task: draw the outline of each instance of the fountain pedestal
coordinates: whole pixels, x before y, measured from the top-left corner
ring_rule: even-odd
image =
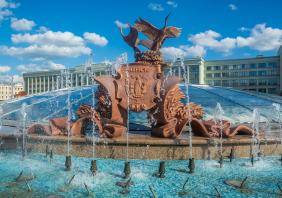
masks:
[[[93,176],[96,175],[97,169],[97,161],[96,160],[92,160],[91,163],[90,171],[91,171]]]
[[[125,178],[129,178],[131,173],[130,162],[129,161],[125,161],[124,166],[124,176]]]
[[[194,158],[190,158],[189,161],[188,167],[190,175],[191,174],[195,172],[195,165]]]
[[[72,160],[71,162],[71,157],[69,154],[67,157],[66,155],[65,164],[65,169],[66,171],[70,171],[71,170]]]

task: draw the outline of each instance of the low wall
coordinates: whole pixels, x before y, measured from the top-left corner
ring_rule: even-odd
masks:
[[[128,157],[131,159],[149,159],[174,160],[189,159],[189,143],[187,135],[177,139],[170,139],[156,138],[145,135],[130,134],[129,138]],[[67,151],[67,137],[62,137],[29,135],[27,138],[27,150],[31,152],[45,152],[47,144],[51,150],[52,149],[54,154],[59,154],[66,155]],[[95,156],[99,158],[105,158],[126,159],[127,147],[126,136],[114,139],[107,139],[99,138],[95,143]],[[198,137],[193,137],[193,147],[192,151],[194,159],[218,159],[218,151],[220,140],[218,139],[210,139]],[[251,152],[251,144],[252,142],[250,137],[238,136],[233,139],[223,139],[223,155],[228,156],[232,147],[235,148],[235,153],[236,157],[249,157]],[[93,145],[92,138],[78,137],[73,137],[71,140],[71,155],[86,157],[93,157]],[[266,140],[262,139],[260,142],[260,149],[263,155],[278,155],[282,154],[282,147],[279,139],[270,139]],[[22,137],[13,135],[1,137],[3,143],[0,147],[2,149],[20,149],[22,144]]]

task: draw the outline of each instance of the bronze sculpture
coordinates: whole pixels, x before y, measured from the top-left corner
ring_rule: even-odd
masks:
[[[101,136],[111,138],[120,136],[127,131],[127,110],[136,112],[147,111],[150,118],[154,120],[151,135],[159,137],[176,138],[185,130],[185,126],[190,122],[194,133],[207,137],[219,137],[218,128],[217,124],[201,120],[203,116],[204,112],[201,106],[191,103],[184,105],[181,101],[185,96],[178,85],[182,80],[175,76],[164,77],[164,70],[166,65],[162,58],[160,50],[161,46],[167,38],[171,38],[178,37],[181,32],[181,28],[171,27],[167,27],[168,15],[165,19],[165,24],[163,28],[159,29],[141,18],[137,20],[134,26],[129,25],[130,31],[128,35],[124,35],[121,28],[119,29],[124,40],[129,46],[133,48],[135,55],[135,63],[121,65],[118,69],[116,76],[101,76],[94,78],[99,85],[95,95],[98,102],[95,108],[88,105],[82,105],[77,112],[79,119],[75,122],[71,124],[71,133],[74,135],[82,135],[83,124],[87,119],[95,123]],[[48,130],[47,134],[54,135],[65,135],[67,118],[55,118],[50,121],[50,127],[41,127],[41,130]],[[226,126],[223,132],[226,137],[231,137],[240,132],[251,134],[254,133],[249,127],[241,126],[231,129],[229,121],[223,121]],[[139,40],[138,35],[141,32],[147,36],[150,40]],[[142,45],[150,50],[142,52],[137,45]],[[35,125],[30,128],[30,133],[34,133],[39,126]]]

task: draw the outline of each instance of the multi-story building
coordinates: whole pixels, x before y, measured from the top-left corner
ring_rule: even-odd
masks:
[[[44,92],[61,89],[68,87],[74,87],[92,85],[93,75],[97,76],[111,73],[111,67],[107,64],[92,64],[89,66],[82,65],[73,68],[61,70],[55,70],[36,72],[23,73],[24,83],[24,89],[27,94],[34,94]]]
[[[189,73],[189,82],[195,84],[207,84],[213,86],[233,87],[234,88],[243,90],[261,92],[273,94],[281,94],[282,86],[282,46],[281,46],[276,56],[272,56],[266,57],[260,55],[254,58],[235,59],[223,60],[208,60],[206,61],[201,58],[195,59],[190,59],[184,60],[184,68],[179,65],[181,65],[178,60],[171,69],[175,75],[182,76]]]
[[[198,84],[207,84],[213,86],[217,86],[232,87],[237,89],[277,94],[281,94],[282,86],[282,48],[281,46],[276,56],[272,56],[266,57],[262,56],[258,56],[254,58],[233,59],[225,60],[205,60],[201,58],[185,59],[182,65],[180,60],[177,60],[171,67],[166,70],[166,73],[183,77],[187,76],[186,79],[189,79],[189,83]],[[77,86],[92,85],[92,74],[98,75],[111,74],[112,72],[111,64],[87,64],[88,66],[81,65],[77,67],[69,69],[68,75],[65,70],[57,70],[42,72],[32,72],[23,74],[25,84],[24,88],[27,94],[32,94],[59,89],[67,87],[67,79],[69,79],[70,86],[74,87]]]
[[[18,93],[23,91],[23,85],[21,84],[17,84],[13,85],[9,84],[0,84],[0,101],[11,99],[15,97]]]
[[[266,57],[259,56],[255,58],[244,59],[228,60],[207,61],[205,64],[205,81],[207,84],[217,86],[232,87],[245,90],[255,91],[269,93],[279,93],[281,89],[280,82],[280,61],[278,56]]]

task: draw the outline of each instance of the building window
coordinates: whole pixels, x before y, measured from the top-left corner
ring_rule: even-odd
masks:
[[[259,87],[258,92],[261,92],[266,93],[266,88],[260,88]]]
[[[219,71],[217,70],[221,70],[221,67],[219,66],[214,66],[214,70]]]
[[[239,86],[247,86],[249,83],[249,81],[245,79],[241,79],[240,81],[239,79]]]
[[[256,69],[256,64],[252,63],[251,65],[250,63],[250,69]]]
[[[222,75],[222,77],[229,77],[229,72],[223,72]]]
[[[258,63],[258,68],[266,68],[266,63]]]
[[[251,77],[257,76],[257,72],[255,71],[250,71],[249,74],[250,78]]]
[[[267,72],[265,71],[258,71],[258,76],[266,76],[267,74]]]
[[[272,94],[276,94],[277,92],[277,88],[268,88],[268,93]]]
[[[214,73],[214,78],[220,78],[221,77],[221,73]]]
[[[267,80],[265,79],[259,79],[258,82],[259,87],[260,86],[264,86],[267,85]]]
[[[277,68],[277,63],[275,62],[269,62],[268,65],[268,67],[273,68]]]
[[[212,78],[212,74],[211,73],[207,73],[206,76],[208,78]]]
[[[207,69],[207,71],[211,71],[212,67],[210,66],[208,66]]]
[[[255,79],[250,79],[249,82],[249,86],[256,86],[257,82]]]
[[[278,79],[269,79],[268,82],[269,87],[270,86],[274,86],[278,85]]]
[[[224,86],[228,87],[229,85],[229,80],[222,80],[222,86]]]
[[[221,81],[219,80],[214,80],[213,84],[215,85],[213,86],[221,86]]]

